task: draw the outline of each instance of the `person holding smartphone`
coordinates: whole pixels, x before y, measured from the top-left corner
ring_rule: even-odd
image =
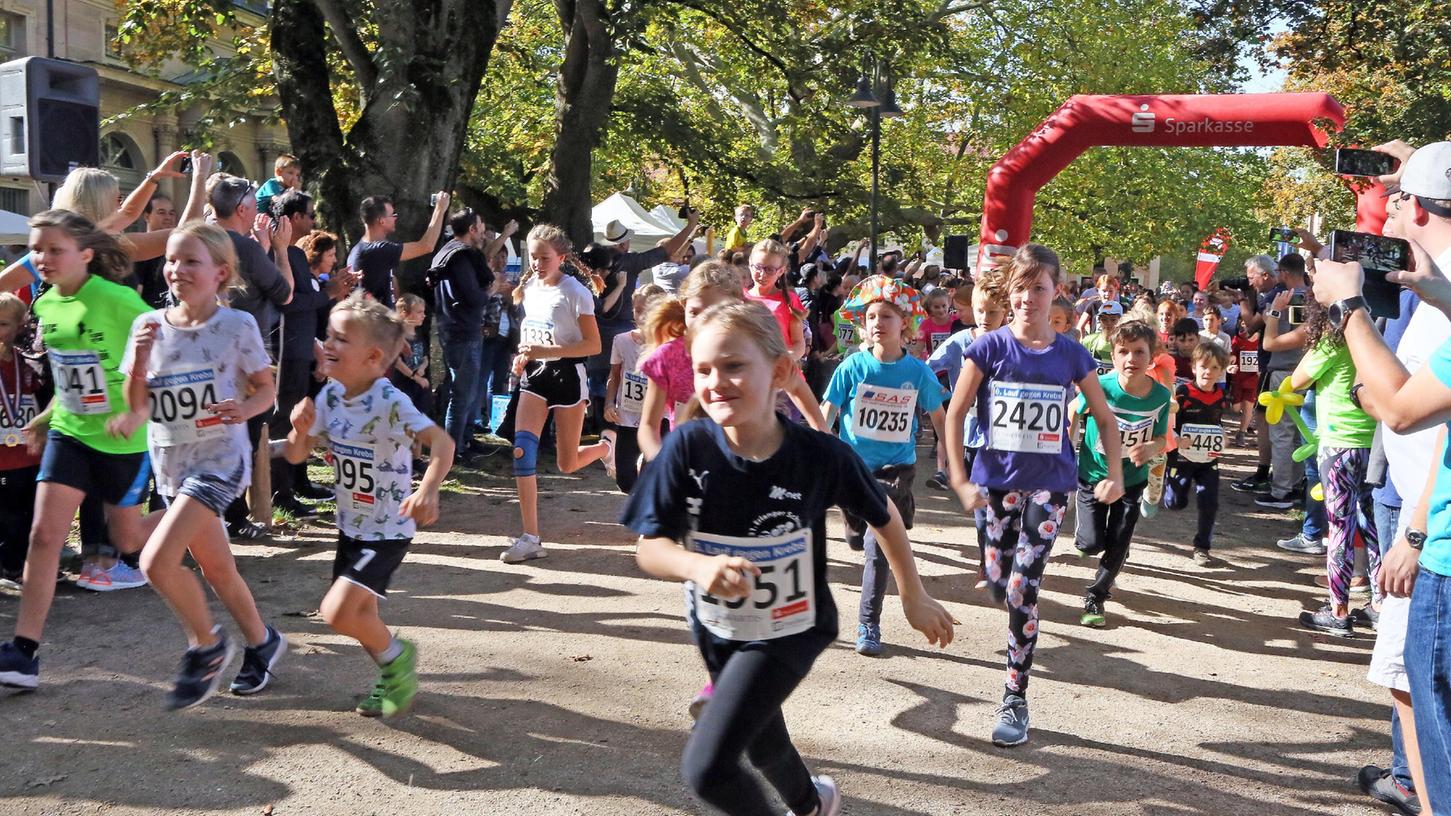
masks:
[[[1272,353],[1265,367],[1267,373],[1264,390],[1273,391],[1294,371],[1304,353],[1305,334],[1291,320],[1291,303],[1296,294],[1304,298],[1308,290],[1304,259],[1296,253],[1288,253],[1278,261],[1278,277],[1284,290],[1275,296],[1265,317],[1265,333],[1261,348]],[[1276,509],[1288,509],[1298,502],[1297,487],[1305,475],[1305,465],[1294,461],[1292,454],[1300,443],[1294,423],[1282,422],[1269,427],[1272,466],[1270,490],[1256,497],[1256,505]],[[1317,550],[1323,553],[1323,545]]]

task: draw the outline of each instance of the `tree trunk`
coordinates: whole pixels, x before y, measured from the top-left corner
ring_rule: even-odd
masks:
[[[319,194],[318,207],[324,224],[355,239],[363,230],[355,208],[368,195],[392,196],[398,216],[397,239],[414,240],[424,232],[430,215],[429,194],[450,187],[456,178],[468,120],[499,29],[500,20],[495,0],[395,0],[376,4],[369,20],[350,22],[376,25],[378,47],[358,75],[372,82],[361,86],[363,112],[345,136],[339,127],[324,59],[329,33],[316,0],[275,0],[270,25],[274,69],[289,137]],[[331,33],[340,39],[357,37],[356,30]]]
[[[578,247],[592,240],[592,152],[599,142],[609,115],[618,75],[618,69],[603,0],[556,0],[555,4],[565,37],[565,52],[556,89],[555,143],[543,201],[543,210],[546,217],[564,229]]]

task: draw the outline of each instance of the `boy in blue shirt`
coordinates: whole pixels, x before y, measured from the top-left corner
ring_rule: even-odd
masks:
[[[884,276],[873,276],[860,283],[853,291],[841,313],[860,328],[871,348],[849,357],[838,366],[826,390],[822,407],[828,424],[841,412],[840,436],[856,451],[896,506],[905,526],[910,530],[915,509],[913,491],[916,457],[915,436],[918,408],[930,415],[938,438],[943,438],[944,390],[927,364],[905,352],[907,343],[923,317],[919,292],[897,280]],[[863,520],[847,513],[848,540],[859,539],[866,551],[856,648],[861,655],[876,656],[882,653],[880,626],[881,608],[890,571],[885,554]]]

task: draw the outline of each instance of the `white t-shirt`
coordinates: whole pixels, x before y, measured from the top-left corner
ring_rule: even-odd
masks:
[[[415,521],[399,512],[400,503],[412,492],[411,466],[413,437],[435,424],[415,408],[409,398],[381,377],[366,391],[351,399],[344,398],[344,387],[330,379],[316,396],[316,417],[309,435],[328,443],[335,471],[336,525],[339,532],[354,539],[368,541],[411,539],[415,533]]]
[[[207,474],[231,480],[239,474],[238,487],[250,483],[252,453],[245,424],[225,425],[203,406],[231,399],[239,402],[245,398],[248,377],[271,366],[256,321],[249,313],[220,307],[204,324],[193,327],[174,326],[166,319],[164,309],[147,312],[134,319],[121,370],[128,370],[134,358],[134,337],[139,329],[149,323],[160,327],[148,359],[146,374],[150,406],[147,443],[158,489],[162,494],[174,497],[187,476]]]
[[[523,314],[520,345],[565,346],[581,341],[582,336],[579,326],[579,316],[594,316],[594,298],[588,289],[576,279],[566,274],[553,286],[545,284],[537,277],[531,278],[526,285],[522,303]],[[543,362],[560,359],[556,358],[535,358]]]
[[[638,427],[645,389],[648,378],[638,370],[643,343],[635,338],[635,331],[618,334],[613,341],[610,359],[611,365],[621,365],[621,379],[616,397],[616,406],[619,412],[619,425],[627,427]]]
[[[1402,519],[1409,519],[1422,492],[1428,474],[1439,465],[1435,444],[1440,424],[1411,434],[1398,434],[1387,428],[1383,428],[1382,443],[1387,460],[1388,476],[1402,499]],[[1451,336],[1451,319],[1432,305],[1422,302],[1417,307],[1398,345],[1396,355],[1410,374],[1414,375]],[[1443,270],[1451,270],[1451,251],[1437,259],[1437,267]]]

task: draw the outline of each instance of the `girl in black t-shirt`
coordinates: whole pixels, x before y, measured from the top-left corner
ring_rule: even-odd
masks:
[[[622,522],[641,535],[636,560],[653,576],[688,582],[691,626],[715,687],[686,746],[682,773],[699,798],[728,814],[774,814],[756,778],[740,766],[745,753],[795,814],[839,814],[841,797],[830,777],[812,777],[789,739],[781,707],[837,633],[837,613],[826,583],[825,512],[836,505],[865,519],[880,540],[898,584],[907,620],[933,643],[948,645],[953,635],[951,616],[923,590],[901,518],[857,455],[839,439],[788,422],[775,412],[776,394],[799,376],[776,320],[758,303],[717,304],[694,320],[687,338],[695,375],[695,395],[682,413],[705,416],[676,427],[641,478],[623,513]]]

